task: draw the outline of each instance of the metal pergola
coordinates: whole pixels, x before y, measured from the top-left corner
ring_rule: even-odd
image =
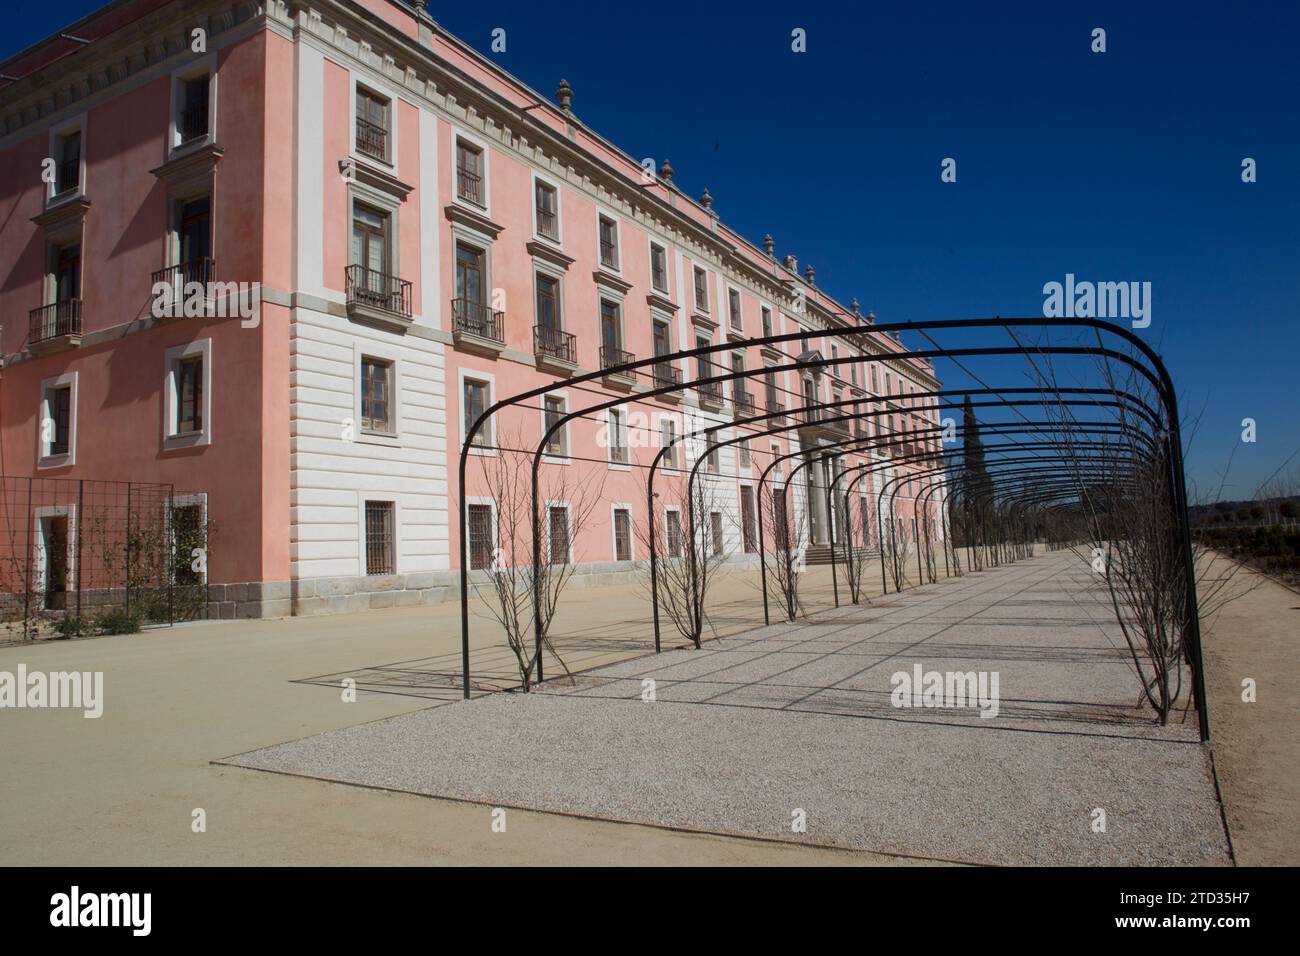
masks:
[[[936,497],[948,502],[957,484],[953,461],[943,461],[942,442],[964,436],[965,428],[913,428],[910,432],[866,435],[867,424],[900,413],[917,417],[965,407],[943,399],[981,397],[968,407],[1015,410],[1023,423],[979,423],[978,434],[1016,439],[983,450],[995,456],[986,475],[994,486],[995,514],[1009,516],[1011,507],[1056,508],[1087,494],[1088,482],[1143,464],[1165,468],[1185,583],[1186,645],[1202,739],[1208,739],[1201,641],[1177,399],[1171,377],[1157,354],[1129,329],[1099,319],[991,318],[850,325],[746,338],[653,356],[576,375],[497,400],[467,426],[459,457],[459,540],[463,695],[471,693],[470,655],[467,464],[481,429],[504,409],[527,407],[555,391],[590,390],[594,400],[580,408],[567,407],[541,433],[531,452],[532,560],[541,563],[540,470],[552,437],[570,422],[690,389],[718,396],[723,385],[787,372],[816,374],[845,366],[899,362],[925,369],[924,362],[949,358],[965,371],[962,359],[1017,357],[1028,358],[1083,357],[1105,366],[1110,384],[1104,387],[991,386],[976,376],[981,388],[946,388],[822,401],[814,390],[814,402],[710,423],[661,446],[649,467],[647,483],[652,611],[656,651],[661,650],[654,499],[655,476],[665,456],[692,438],[706,447],[688,469],[688,560],[697,560],[693,488],[701,463],[723,447],[754,439],[789,436],[813,427],[833,441],[811,445],[777,456],[763,469],[757,482],[758,546],[766,618],[769,622],[762,500],[769,474],[781,461],[804,458],[785,478],[779,492],[784,503],[797,474],[809,465],[833,462],[825,490],[833,588],[838,607],[835,487],[846,474],[856,474],[843,493],[844,508],[857,482],[892,470],[875,493],[884,591],[883,505],[888,490],[891,536],[895,501],[904,482],[923,485],[912,497],[916,507],[925,499],[926,561],[932,560],[929,508]],[[1014,344],[943,349],[928,333],[1000,329],[1012,337]],[[863,354],[826,356],[806,350],[792,357],[776,347],[812,338],[860,342]],[[756,347],[779,356],[778,364],[730,370],[714,362],[713,356]],[[1086,333],[1096,344],[1022,344],[1016,329]],[[1131,391],[1116,387],[1109,373],[1116,366],[1150,388],[1155,406]],[[648,377],[651,387],[616,395],[599,388],[610,377]],[[543,681],[543,628],[539,595],[533,594],[537,681]],[[702,375],[665,381],[656,369],[696,363]],[[838,461],[851,455],[888,455],[880,461],[837,471]],[[920,333],[933,347],[906,350],[897,338],[900,332]],[[1030,406],[1058,411],[1059,417],[1029,421],[1019,409]],[[1075,419],[1085,409],[1118,414],[1120,422]],[[898,351],[869,351],[869,344],[892,332]],[[1037,480],[1032,494],[1013,495],[1006,481]],[[946,565],[952,537],[943,526],[945,508],[939,506]],[[920,570],[920,512],[913,519]],[[852,547],[852,522],[846,522],[845,547]],[[737,433],[719,442],[717,435],[728,429]]]

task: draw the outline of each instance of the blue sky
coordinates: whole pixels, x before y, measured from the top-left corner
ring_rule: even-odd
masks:
[[[818,284],[845,302],[855,295],[883,321],[1042,314],[1043,284],[1074,272],[1081,279],[1152,282],[1152,325],[1139,333],[1161,352],[1175,379],[1185,415],[1202,415],[1189,458],[1189,476],[1202,495],[1217,491],[1223,466],[1236,448],[1224,496],[1246,496],[1300,447],[1296,382],[1300,349],[1300,57],[1295,56],[1300,4],[1032,3],[1002,5],[893,3],[851,8],[844,3],[614,4],[571,0],[565,3],[430,4],[434,19],[548,97],[563,75],[575,88],[574,112],[634,157],[671,158],[679,187],[694,196],[707,186],[724,221],[754,241],[771,232],[778,249],[816,267]],[[8,51],[33,43],[99,4],[18,2],[7,23]],[[1241,419],[1258,421],[1258,442],[1240,444]],[[1107,53],[1090,52],[1092,28],[1107,30]],[[1257,160],[1258,182],[1241,183],[1242,158]],[[944,157],[957,160],[957,183],[939,181]],[[490,54],[491,30],[505,28],[507,51]],[[791,53],[790,32],[807,30],[807,53]],[[940,364],[941,377],[957,382],[961,371]]]

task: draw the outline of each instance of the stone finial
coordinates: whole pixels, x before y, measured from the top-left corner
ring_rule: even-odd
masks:
[[[562,110],[567,113],[571,111],[571,107],[573,91],[567,80],[562,78],[556,91],[556,98]]]
[[[783,261],[784,267],[791,272],[797,272],[797,258],[793,255],[786,255]]]
[[[869,310],[866,317],[868,324],[874,324],[876,320],[875,312]]]
[[[858,299],[854,297],[851,302],[851,311],[854,317],[856,318],[860,317],[860,304]]]
[[[660,178],[666,182],[671,183],[673,179],[674,171],[669,159],[665,158],[660,167],[659,174]]]
[[[766,234],[763,239],[763,249],[769,258],[774,258],[774,239],[770,234]]]
[[[815,285],[815,271],[810,263],[805,269],[805,278],[808,285],[813,286]]]
[[[713,203],[713,198],[706,186],[700,199],[700,203],[704,209],[711,211]]]

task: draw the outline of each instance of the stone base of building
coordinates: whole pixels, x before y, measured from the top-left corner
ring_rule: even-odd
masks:
[[[324,577],[280,582],[251,582],[239,584],[210,584],[206,618],[212,620],[248,619],[354,613],[367,610],[434,605],[459,599],[459,574],[447,570],[388,575]],[[648,560],[612,562],[594,562],[578,566],[565,587],[572,589],[634,583],[639,576],[648,574]],[[732,555],[726,562],[728,570],[757,569],[758,563],[756,554]],[[475,571],[471,573],[471,586],[491,587],[491,578],[487,572]]]

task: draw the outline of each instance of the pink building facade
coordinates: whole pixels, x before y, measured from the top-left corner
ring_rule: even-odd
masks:
[[[471,505],[471,564],[487,567],[496,512],[477,466],[459,489],[456,467],[469,417],[495,400],[605,367],[706,344],[730,344],[714,361],[728,369],[776,366],[805,351],[852,361],[812,374],[780,370],[712,391],[692,388],[624,405],[622,418],[572,421],[543,467],[602,472],[602,504],[570,544],[588,582],[632,569],[646,556],[630,530],[646,521],[644,466],[668,435],[715,423],[779,407],[936,389],[929,363],[898,357],[904,346],[886,334],[835,339],[827,331],[869,321],[818,290],[814,274],[729,230],[709,207],[679,191],[666,164],[648,168],[602,139],[572,113],[566,86],[551,103],[439,28],[422,10],[388,0],[248,3],[122,0],[66,30],[89,44],[55,38],[5,61],[0,96],[0,209],[0,474],[169,482],[183,506],[202,510],[214,527],[207,573],[214,616],[329,613],[455,599],[461,491]],[[705,470],[727,515],[721,533],[739,562],[751,551],[755,480],[774,452],[808,454],[843,435],[813,425],[724,450]],[[510,439],[538,441],[548,415],[698,373],[682,360],[629,379],[607,378],[503,414],[470,457],[478,467]],[[860,434],[895,438],[935,426],[939,416],[902,397]],[[829,520],[818,494],[795,488],[811,545],[825,542]],[[199,309],[159,310],[159,289],[197,286]],[[890,478],[889,449],[844,457],[844,467],[875,462]],[[748,343],[763,334],[805,333],[778,350]],[[909,534],[911,506],[903,494],[894,520]],[[808,468],[815,492],[829,475],[820,464]],[[865,508],[880,476],[859,485]],[[928,434],[907,448],[940,447]]]

